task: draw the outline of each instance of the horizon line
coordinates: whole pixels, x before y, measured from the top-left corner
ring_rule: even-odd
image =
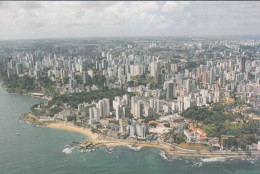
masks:
[[[0,41],[20,41],[39,40],[55,40],[72,39],[99,39],[103,38],[107,39],[112,38],[197,38],[201,39],[206,38],[225,38],[242,39],[240,38],[247,39],[260,39],[260,35],[181,35],[177,36],[95,36],[77,37],[62,37],[44,38],[40,38],[22,39],[0,39]],[[256,38],[251,38],[254,37]],[[249,38],[246,38],[247,37]]]

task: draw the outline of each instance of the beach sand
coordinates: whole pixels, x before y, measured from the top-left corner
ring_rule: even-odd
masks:
[[[94,143],[98,143],[103,144],[107,146],[119,146],[134,145],[146,147],[154,147],[161,148],[165,150],[167,150],[171,149],[169,146],[165,145],[154,144],[144,143],[140,143],[136,141],[132,142],[116,141],[110,141],[102,140],[98,140],[98,134],[92,133],[90,129],[79,127],[75,126],[75,125],[63,122],[59,123],[50,123],[45,126],[48,128],[60,129],[65,130],[75,132],[82,134],[88,137],[88,141],[89,140]]]
[[[101,145],[112,146],[125,146],[130,145],[146,147],[153,147],[162,149],[168,154],[166,155],[175,156],[184,156],[203,157],[211,157],[209,158],[216,157],[247,157],[247,155],[243,154],[225,154],[203,153],[199,153],[201,154],[188,152],[179,151],[174,150],[174,148],[169,146],[165,144],[154,144],[141,142],[135,141],[125,141],[119,140],[111,141],[103,140],[99,139],[99,138],[98,134],[94,133],[92,133],[90,129],[86,128],[79,127],[68,123],[62,122],[60,123],[50,123],[45,126],[49,128],[60,129],[75,132],[82,134],[88,137],[88,141],[89,140],[93,143]]]
[[[46,127],[51,128],[59,129],[75,132],[82,134],[88,137],[89,140],[95,142],[93,141],[97,140],[98,136],[99,135],[92,133],[90,129],[79,127],[76,126],[71,124],[65,123],[49,123],[51,124],[47,124]]]

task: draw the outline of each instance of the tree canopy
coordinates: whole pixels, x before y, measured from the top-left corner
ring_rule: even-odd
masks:
[[[63,103],[68,103],[68,105],[73,106],[71,107],[77,108],[78,104],[82,103],[84,102],[89,103],[93,101],[98,100],[105,98],[109,98],[111,102],[113,100],[115,96],[121,96],[128,93],[128,94],[133,95],[132,93],[129,93],[121,89],[114,89],[108,90],[102,89],[104,90],[97,90],[89,92],[84,92],[68,94],[60,95],[56,96],[50,101],[49,102],[49,106],[56,104]],[[112,105],[112,102],[109,103]]]
[[[193,107],[189,108],[182,113],[183,117],[191,119],[195,121],[198,121],[201,128],[206,131],[208,137],[221,137],[221,135],[234,135],[236,138],[236,146],[241,148],[244,149],[246,148],[245,144],[251,144],[256,141],[256,136],[254,135],[257,131],[255,126],[254,125],[252,120],[247,121],[243,121],[239,123],[233,121],[237,118],[242,118],[241,114],[233,114],[230,112],[226,112],[225,110],[225,106],[222,106],[218,104],[212,106],[211,109],[205,107],[201,108],[197,107]]]

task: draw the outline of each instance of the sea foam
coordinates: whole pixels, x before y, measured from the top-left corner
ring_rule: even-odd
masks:
[[[225,157],[218,157],[214,158],[202,158],[201,161],[204,162],[214,162],[221,161],[225,161]]]

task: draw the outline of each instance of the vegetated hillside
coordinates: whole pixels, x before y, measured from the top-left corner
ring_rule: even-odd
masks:
[[[62,110],[64,106],[64,103],[66,103],[72,107],[76,109],[80,103],[86,102],[87,103],[91,103],[92,101],[96,101],[101,99],[106,98],[110,99],[110,103],[112,106],[112,100],[117,96],[121,96],[128,93],[131,97],[134,94],[130,93],[129,93],[124,90],[120,89],[104,89],[100,90],[97,90],[89,92],[84,92],[68,94],[58,95],[54,97],[51,101],[49,101],[47,106],[43,105],[42,104],[40,110],[38,107],[39,103],[31,107],[31,111],[34,115],[38,116],[43,115],[53,116]]]
[[[210,109],[207,107],[200,108],[198,107],[193,107],[189,108],[182,113],[181,115],[185,117],[193,120],[198,122],[198,126],[205,130],[209,138],[210,137],[221,137],[221,135],[234,135],[236,138],[236,146],[245,149],[247,144],[252,144],[252,143],[257,141],[255,134],[257,130],[252,120],[245,118],[240,114],[233,114],[230,112],[225,111],[225,107],[220,104],[214,104]],[[239,123],[235,122],[236,118],[239,118],[243,121]]]

